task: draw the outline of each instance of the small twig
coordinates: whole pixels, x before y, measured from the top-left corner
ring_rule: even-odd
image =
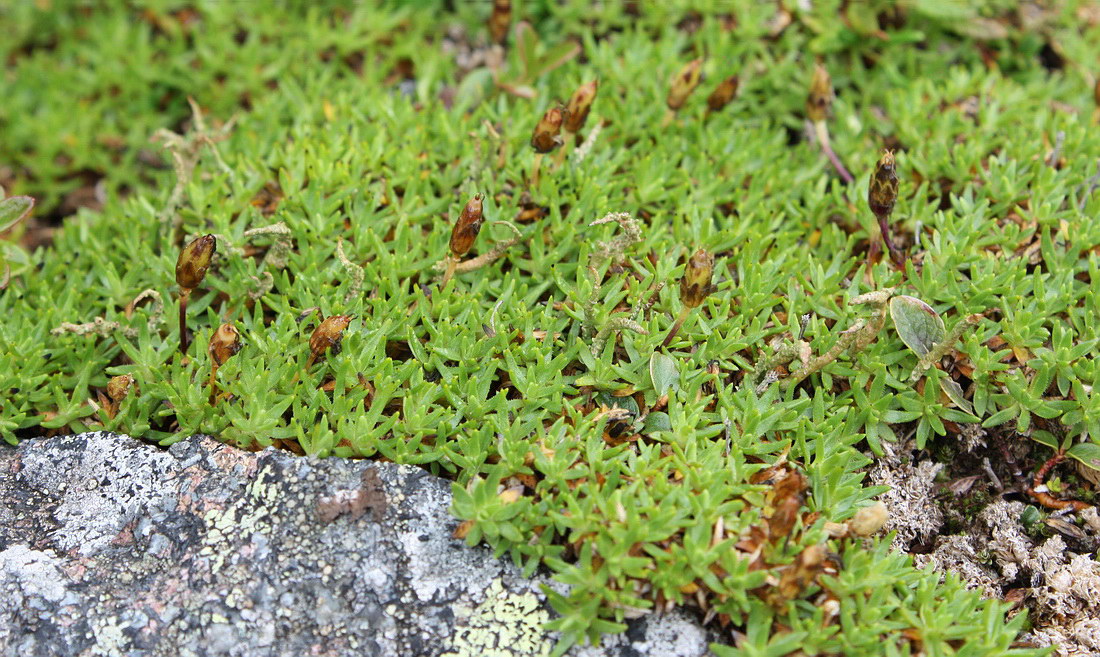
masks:
[[[648,331],[642,326],[626,317],[617,317],[608,320],[600,329],[592,340],[591,351],[594,356],[598,356],[606,343],[608,337],[612,331],[630,330],[641,335],[649,335]]]
[[[514,232],[514,237],[498,242],[487,252],[469,260],[455,263],[455,273],[466,273],[483,267],[502,257],[509,248],[525,240],[524,234],[513,224],[503,220],[498,220],[490,223],[507,226]]]
[[[346,255],[343,246],[343,238],[338,238],[336,254],[339,261],[352,279],[351,286],[345,297],[345,304],[360,294],[364,280],[364,272],[363,268],[351,262]]]
[[[991,481],[998,493],[1003,492],[1004,488],[1000,480],[993,470],[988,457],[983,457],[982,466],[983,469]]]
[[[842,333],[836,343],[824,354],[810,361],[809,365],[800,369],[789,378],[787,385],[792,389],[804,380],[836,360],[839,355],[856,343],[868,326],[861,318],[850,328]]]
[[[952,330],[941,342],[934,344],[931,350],[920,358],[909,378],[910,383],[916,383],[926,371],[941,359],[954,345],[968,328],[980,322],[983,314],[972,314],[957,323]]]
[[[529,179],[529,185],[532,189],[536,189],[539,185],[540,171],[543,155],[542,153],[535,153],[532,165],[531,173]]]

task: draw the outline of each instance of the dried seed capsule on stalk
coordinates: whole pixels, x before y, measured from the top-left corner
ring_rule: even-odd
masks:
[[[568,102],[564,119],[564,129],[571,133],[578,133],[583,127],[586,121],[598,89],[598,80],[594,80],[577,88]]]
[[[668,108],[674,111],[679,110],[697,86],[700,80],[703,60],[701,58],[688,62],[672,80],[671,85],[666,101]]]
[[[694,308],[700,305],[713,290],[711,283],[714,261],[713,255],[700,248],[688,261],[680,286],[680,294],[682,303],[687,307]]]
[[[214,363],[218,366],[223,365],[227,360],[238,352],[241,348],[240,334],[232,323],[223,323],[212,335],[208,348],[208,352]]]
[[[116,376],[110,379],[107,386],[107,393],[109,398],[117,403],[127,396],[133,383],[133,376],[125,374]]]
[[[722,109],[736,96],[739,86],[739,80],[738,76],[734,75],[722,81],[707,98],[708,109],[712,112],[716,112]]]
[[[311,336],[309,343],[311,352],[310,363],[330,349],[338,348],[343,336],[343,332],[354,318],[350,315],[335,315],[329,317],[320,323]]]
[[[212,235],[205,235],[195,239],[184,247],[178,257],[176,267],[176,280],[181,288],[190,290],[198,287],[201,283],[211,262],[213,256],[216,251],[216,238]]]
[[[450,239],[450,249],[454,258],[461,258],[469,252],[477,238],[483,223],[483,196],[476,193],[468,202],[464,208],[458,220],[453,227]]]
[[[488,23],[489,30],[491,39],[494,43],[503,44],[507,36],[507,32],[511,22],[512,12],[512,5],[511,0],[493,0],[493,8]]]
[[[558,147],[562,142],[559,135],[564,119],[562,108],[552,107],[545,112],[536,126],[531,141],[531,146],[540,154],[548,153]]]
[[[878,162],[869,182],[868,195],[868,201],[871,211],[879,218],[886,218],[893,212],[898,193],[898,179],[896,174],[894,154],[887,149]]]
[[[830,75],[821,64],[816,64],[811,81],[810,88],[806,104],[806,115],[813,123],[824,121],[829,113],[834,96]]]

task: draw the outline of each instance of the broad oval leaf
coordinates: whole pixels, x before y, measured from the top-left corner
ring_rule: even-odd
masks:
[[[8,230],[28,215],[35,204],[35,200],[27,196],[14,196],[0,201],[0,232]]]
[[[890,300],[890,312],[896,329],[903,342],[920,357],[926,356],[935,344],[945,339],[946,332],[943,320],[933,308],[919,299],[909,296],[900,295]]]
[[[648,414],[644,421],[642,430],[646,433],[651,433],[661,431],[671,431],[672,427],[670,418],[666,412],[655,412]]]
[[[966,398],[962,388],[955,380],[945,377],[939,379],[939,384],[941,389],[954,404],[958,408],[970,414],[974,414],[974,409],[970,402]]]
[[[1075,444],[1066,451],[1066,455],[1077,460],[1083,464],[1093,469],[1100,470],[1100,445],[1090,442]]]
[[[664,395],[670,390],[678,387],[679,373],[676,361],[665,353],[654,353],[650,360],[649,368],[653,387],[659,397]]]

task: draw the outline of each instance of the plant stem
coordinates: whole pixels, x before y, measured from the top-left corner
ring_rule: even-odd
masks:
[[[575,141],[575,134],[567,130],[562,131],[563,142],[555,155],[554,162],[555,169],[560,168],[563,164],[566,158],[568,151],[572,148]]]
[[[837,171],[846,184],[852,184],[854,180],[853,176],[849,173],[831,147],[831,144],[827,124],[823,121],[818,121],[813,123],[815,132],[823,152]]]
[[[883,242],[887,249],[894,263],[899,266],[903,265],[904,258],[899,249],[895,246],[890,237],[889,222],[889,214],[883,215],[876,215],[880,229]]]
[[[180,348],[181,354],[186,355],[187,350],[190,343],[189,337],[187,333],[186,320],[186,313],[189,300],[191,293],[191,289],[181,289],[179,304],[179,318]]]
[[[669,126],[674,120],[676,115],[676,111],[671,109],[667,109],[661,123],[662,128]]]
[[[219,390],[216,383],[216,374],[219,368],[218,362],[213,362],[208,382],[208,386],[210,390],[209,402],[212,406],[217,404],[217,397]]]
[[[529,185],[533,189],[538,187],[541,163],[543,158],[543,153],[536,153],[533,160],[532,169],[529,181]]]
[[[690,313],[691,307],[684,305],[680,313],[668,334],[662,343],[661,347],[668,347],[679,331]]]
[[[1026,491],[1030,496],[1046,508],[1057,509],[1073,508],[1075,510],[1082,511],[1092,506],[1082,501],[1076,500],[1060,500],[1054,497],[1047,492],[1040,492],[1036,490],[1044,485],[1044,481],[1050,470],[1065,458],[1065,451],[1057,450],[1036,472],[1033,478],[1031,486]]]
[[[458,265],[459,259],[448,253],[446,269],[440,285],[440,289],[444,288],[449,281],[454,275]]]

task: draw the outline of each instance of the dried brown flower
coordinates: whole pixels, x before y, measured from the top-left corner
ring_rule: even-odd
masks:
[[[713,290],[711,283],[714,261],[713,255],[704,250],[700,249],[692,255],[687,264],[680,286],[680,294],[682,303],[687,307],[694,308],[700,305]]]
[[[545,112],[535,128],[531,141],[531,146],[539,153],[549,153],[562,143],[560,132],[564,119],[564,113],[560,107],[552,107]]]
[[[868,203],[875,216],[881,219],[889,216],[894,208],[898,193],[898,179],[896,174],[894,154],[887,149],[878,162],[869,182],[868,195]]]
[[[739,80],[738,76],[734,75],[722,81],[707,98],[708,109],[712,112],[717,112],[724,108],[736,95],[739,88]]]
[[[343,336],[343,332],[354,318],[350,315],[334,315],[327,318],[319,324],[312,334],[309,343],[311,354],[308,365],[312,365],[315,360],[329,350],[334,348],[338,349]]]
[[[512,5],[511,0],[493,0],[493,7],[488,22],[488,27],[491,40],[495,43],[503,45],[506,39],[512,16]]]
[[[468,202],[464,208],[458,220],[453,227],[450,239],[450,250],[455,259],[461,258],[469,252],[477,238],[483,223],[483,196],[476,193]]]
[[[241,346],[240,335],[238,331],[232,323],[224,323],[215,331],[211,338],[208,348],[208,353],[215,364],[219,366],[223,364],[240,350]]]
[[[671,85],[666,101],[668,108],[674,111],[679,110],[700,82],[703,59],[699,58],[692,61],[683,67],[672,80]]]
[[[888,513],[886,505],[882,501],[878,501],[871,505],[860,509],[856,513],[848,522],[848,527],[853,534],[864,537],[873,535],[882,529],[886,522],[888,517]]]
[[[116,404],[126,397],[129,392],[134,380],[131,375],[125,374],[116,376],[110,379],[107,386],[107,393],[110,399],[114,401]]]
[[[216,238],[212,235],[205,235],[195,239],[184,247],[178,256],[176,268],[176,280],[181,288],[189,290],[198,287],[201,283],[211,262],[213,256],[216,251]]]
[[[567,105],[564,120],[564,127],[567,132],[578,133],[583,128],[598,90],[598,80],[594,80],[578,87],[571,97]]]
[[[809,94],[807,98],[806,109],[807,117],[814,123],[820,122],[826,119],[831,107],[834,95],[831,79],[826,69],[820,64],[816,64],[811,81]]]

